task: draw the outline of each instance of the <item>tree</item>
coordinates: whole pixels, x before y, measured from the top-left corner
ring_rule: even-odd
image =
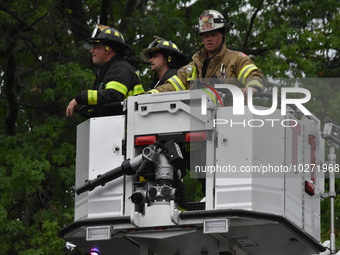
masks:
[[[143,84],[147,85],[151,77],[148,66],[139,56],[139,52],[150,44],[155,34],[176,43],[189,59],[193,53],[200,39],[194,33],[193,26],[197,24],[197,18],[204,9],[217,9],[228,19],[234,21],[235,25],[226,39],[228,48],[242,51],[251,56],[268,78],[338,78],[340,69],[339,2],[335,0],[316,1],[308,0],[249,0],[245,1],[235,0],[226,1],[222,0],[197,1],[181,0],[165,1],[143,0],[102,1],[86,0],[50,0],[46,1],[2,0],[0,4],[0,30],[2,37],[0,44],[0,167],[0,231],[2,237],[0,244],[2,254],[81,254],[80,251],[66,249],[64,241],[57,236],[58,230],[63,226],[72,222],[73,212],[75,140],[76,125],[82,121],[81,117],[65,118],[65,105],[82,89],[91,88],[94,80],[93,69],[89,56],[82,46],[82,41],[89,37],[95,23],[100,22],[117,28],[136,52],[136,57],[127,59],[141,72]],[[340,116],[337,109],[340,95],[338,83],[327,82],[310,87],[313,98],[309,106],[320,120],[328,118],[340,123]],[[323,237],[327,239],[328,223],[328,208],[326,204],[323,208]],[[337,211],[340,212],[339,197],[336,201]],[[338,220],[336,228],[340,228]]]
[[[71,221],[73,216],[75,137],[75,127],[79,119],[65,120],[64,115],[65,105],[73,94],[83,88],[87,88],[94,80],[87,60],[79,57],[84,53],[77,48],[86,33],[75,29],[75,20],[81,20],[80,15],[64,15],[73,11],[58,1],[46,1],[32,4],[24,1],[1,1],[0,6],[1,32],[3,36],[1,42],[1,70],[0,115],[5,121],[0,124],[0,163],[1,194],[0,201],[0,231],[2,238],[0,244],[3,254],[72,254],[76,252],[66,249],[65,242],[56,235],[62,226]]]

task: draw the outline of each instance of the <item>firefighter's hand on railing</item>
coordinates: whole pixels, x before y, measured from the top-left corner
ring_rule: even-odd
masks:
[[[71,116],[73,115],[74,109],[78,104],[76,100],[74,99],[72,100],[71,100],[66,109],[66,116]]]
[[[125,101],[119,101],[115,102],[110,102],[105,104],[95,105],[82,105],[78,110],[74,110],[74,112],[79,114],[80,115],[85,118],[97,117],[108,116],[119,115],[124,114],[126,105],[125,106]]]

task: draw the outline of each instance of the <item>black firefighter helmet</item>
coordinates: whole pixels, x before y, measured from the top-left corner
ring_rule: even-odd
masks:
[[[126,44],[125,44],[123,35],[116,29],[103,25],[97,24],[92,34],[91,38],[89,38],[83,46],[87,49],[91,49],[92,46],[99,43],[107,45],[113,48],[113,49],[118,55],[125,56],[135,56],[134,52],[131,47]]]
[[[141,52],[141,57],[147,62],[148,62],[154,52],[159,52],[163,54],[167,63],[171,65],[171,64],[175,65],[174,68],[179,68],[186,65],[188,62],[187,58],[182,54],[176,44],[175,44],[169,40],[167,40],[158,36],[154,36],[154,41],[145,49]]]

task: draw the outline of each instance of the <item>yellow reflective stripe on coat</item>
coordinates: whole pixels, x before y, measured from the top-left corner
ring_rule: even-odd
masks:
[[[87,97],[88,95],[88,105],[97,105],[98,101],[98,91],[96,90],[88,90]]]
[[[142,84],[139,84],[134,86],[134,90],[132,91],[134,91],[133,95],[136,95],[144,93],[144,88]]]
[[[144,93],[144,89],[142,85],[140,84],[136,85],[135,85],[133,89],[133,90],[128,91],[127,97],[128,96],[133,96],[138,95]]]
[[[105,90],[109,89],[113,89],[116,90],[121,93],[125,96],[127,95],[128,89],[124,84],[114,81],[110,81],[112,82],[108,82],[105,87]]]
[[[263,84],[259,81],[255,79],[253,79],[249,81],[246,85],[246,87],[258,87],[262,89],[263,89]]]
[[[197,70],[196,66],[188,66],[187,69],[188,76],[187,77],[187,81],[195,80],[197,77]]]
[[[147,91],[152,94],[161,93],[156,89],[152,89],[152,90]]]
[[[239,71],[238,79],[244,86],[246,79],[251,72],[257,69],[258,69],[255,65],[251,64],[252,65],[247,65],[241,69],[240,73]]]
[[[178,77],[176,74],[175,76],[173,76],[169,79],[168,80],[173,86],[174,87],[176,91],[186,90],[186,88],[182,82]]]

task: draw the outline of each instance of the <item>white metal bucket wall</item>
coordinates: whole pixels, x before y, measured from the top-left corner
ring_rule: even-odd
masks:
[[[324,142],[320,135],[320,122],[315,118],[308,118],[303,116],[296,127],[286,129],[286,165],[291,165],[296,167],[296,172],[292,173],[286,174],[285,205],[285,214],[291,221],[314,237],[315,239],[320,240],[320,194],[323,193],[324,179],[323,174],[317,171],[318,167],[316,166],[323,164],[324,152]],[[315,189],[315,194],[313,195],[308,194],[305,190],[305,181],[312,182]],[[313,149],[312,145],[309,139],[310,135],[314,137],[315,148]],[[315,155],[315,160],[311,159],[312,155]],[[295,117],[289,116],[290,120]]]
[[[311,146],[308,141],[309,134],[315,136],[317,149],[314,153],[316,157],[316,164],[320,164],[324,156],[324,148],[323,141],[320,136],[319,120],[308,119],[304,117],[300,120],[295,119],[292,115],[282,116],[277,110],[272,116],[255,116],[245,108],[246,115],[233,115],[231,107],[218,108],[217,119],[227,119],[229,123],[217,125],[218,139],[218,146],[216,150],[216,165],[223,166],[233,166],[238,170],[246,166],[268,166],[277,167],[281,164],[291,169],[289,173],[281,170],[273,175],[266,173],[216,173],[215,192],[215,209],[245,209],[282,215],[304,230],[316,239],[320,240],[319,230],[320,226],[320,195],[323,191],[323,177],[321,173],[315,173],[315,195],[311,196],[305,190],[305,180],[311,181],[311,173],[294,172],[294,167],[307,167],[311,162]],[[281,121],[275,121],[275,128],[267,124],[260,127],[249,127],[249,119],[261,119],[266,123],[265,119],[277,119]],[[295,127],[283,127],[292,125],[289,120],[294,120],[299,124]],[[237,124],[232,127],[230,119]]]
[[[217,125],[218,139],[218,146],[216,150],[216,165],[234,167],[237,172],[216,173],[216,184],[215,209],[222,209],[232,208],[239,209],[246,209],[283,215],[284,193],[284,177],[282,173],[278,173],[274,175],[264,173],[240,172],[247,171],[245,167],[258,166],[276,166],[284,162],[284,129],[276,121],[275,128],[271,127],[272,123],[263,119],[283,119],[277,111],[271,116],[255,116],[245,107],[245,115],[233,115],[231,106],[223,108],[218,108],[217,115],[217,119],[227,119],[229,123],[225,124]],[[252,119],[262,119],[265,124],[260,127],[251,127],[263,125],[261,121],[247,122]],[[233,122],[231,125],[231,118]]]
[[[111,116],[109,117],[91,118],[78,125],[77,132],[77,145],[76,168],[76,187],[83,185],[85,180],[95,179],[98,175],[103,174],[116,167],[121,165],[124,159],[122,152],[122,140],[124,139],[125,125],[125,116]],[[75,196],[75,220],[87,218],[107,217],[120,216],[123,212],[123,201],[124,177],[119,178],[110,182],[103,186],[98,187],[92,191]]]
[[[187,131],[203,130],[207,129],[206,119],[211,119],[211,115],[203,116],[200,114],[201,110],[201,91],[185,91],[174,93],[175,92],[145,95],[128,98],[128,138],[130,134],[134,136],[152,134],[167,133],[171,133]],[[196,118],[195,115],[199,115]]]
[[[321,137],[319,128],[320,124],[320,121],[314,118],[305,118],[300,121],[303,123],[304,131],[304,150],[303,161],[305,165],[310,164],[315,164],[314,169],[309,169],[309,171],[303,175],[305,181],[313,182],[315,190],[315,194],[312,196],[305,192],[304,193],[304,208],[305,212],[304,219],[304,228],[308,233],[312,233],[312,235],[315,239],[320,240],[320,199],[320,195],[324,193],[324,173],[321,171],[325,156],[324,155],[324,139]],[[310,136],[314,138],[314,142],[309,140]],[[312,143],[315,143],[315,149],[313,149]],[[312,155],[314,155],[316,159],[312,159]]]
[[[292,171],[286,174],[285,189],[285,196],[284,213],[286,216],[288,218],[299,227],[302,228],[303,224],[303,209],[302,205],[303,199],[303,174],[297,171]],[[301,124],[300,122],[294,127],[289,127],[285,129],[285,165],[292,167],[299,167],[299,164],[302,164],[303,137]],[[291,119],[296,120],[296,119],[288,113],[287,119]]]

